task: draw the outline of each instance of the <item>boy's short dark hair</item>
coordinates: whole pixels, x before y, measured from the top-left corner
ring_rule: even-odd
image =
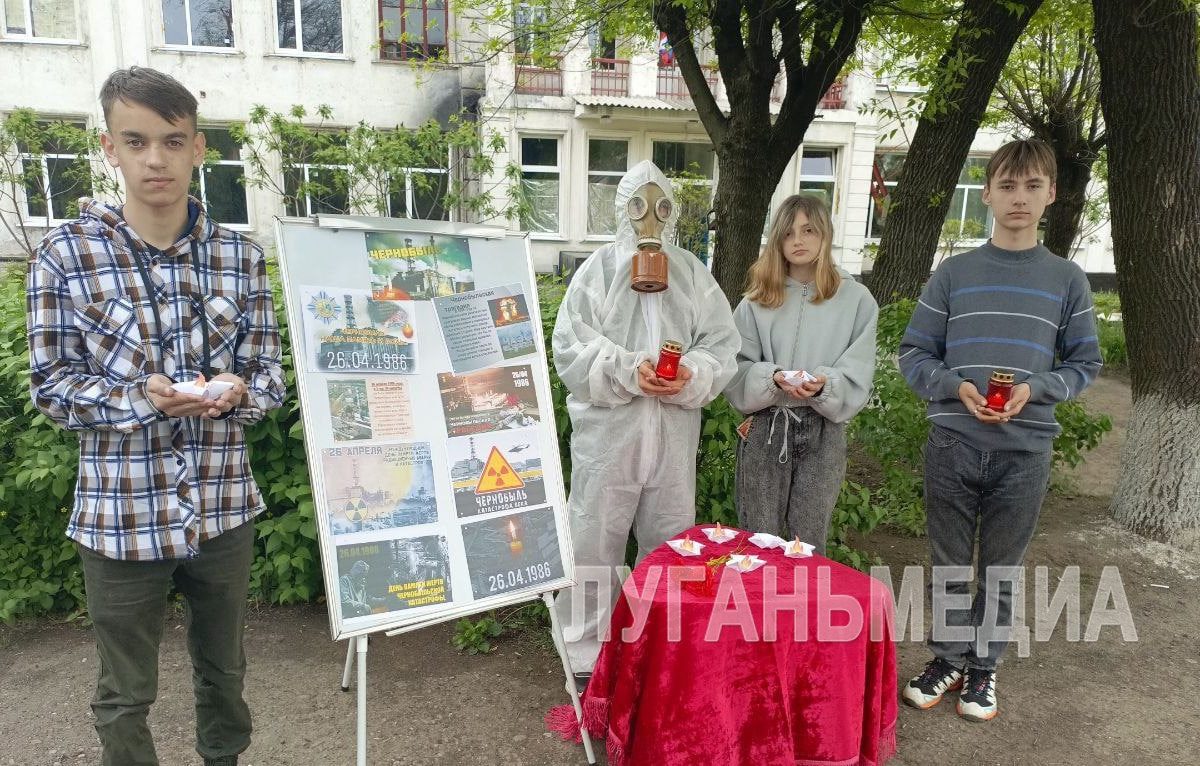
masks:
[[[1025,139],[1010,142],[999,148],[991,157],[986,166],[985,184],[989,185],[994,178],[1006,172],[1015,175],[1022,175],[1030,173],[1045,173],[1049,178],[1050,182],[1054,183],[1057,173],[1057,162],[1053,151],[1045,142],[1035,139]]]
[[[140,104],[152,110],[166,121],[173,123],[182,118],[189,119],[194,130],[197,124],[198,102],[191,92],[173,77],[151,68],[133,66],[127,69],[116,70],[107,78],[100,92],[100,99],[105,119],[109,119],[112,107],[118,101]]]

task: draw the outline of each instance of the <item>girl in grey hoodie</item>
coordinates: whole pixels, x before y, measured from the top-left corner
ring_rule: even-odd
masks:
[[[741,438],[737,453],[736,504],[742,527],[808,542],[823,554],[830,518],[846,471],[846,423],[867,404],[875,367],[877,304],[866,288],[833,263],[831,248],[833,229],[828,207],[819,197],[796,194],[783,202],[771,223],[767,244],[751,269],[748,289],[733,315],[742,339],[737,372],[723,393],[735,409],[749,416],[738,429]]]

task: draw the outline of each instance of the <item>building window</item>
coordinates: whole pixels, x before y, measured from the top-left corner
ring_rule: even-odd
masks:
[[[521,229],[533,232],[560,233],[560,195],[559,142],[558,138],[520,137],[521,191],[525,204],[520,217]]]
[[[523,56],[527,57],[534,53],[540,40],[544,35],[548,23],[547,8],[543,2],[517,2],[514,11],[514,46],[518,57]],[[548,51],[536,51],[544,54]]]
[[[73,0],[3,0],[0,11],[3,15],[3,26],[6,36],[57,39],[76,39],[78,36],[76,24],[75,7]]]
[[[65,220],[77,213],[75,205],[80,197],[87,197],[93,194],[91,165],[83,143],[86,139],[86,125],[81,122],[46,123],[38,123],[45,132],[45,141],[41,146],[33,147],[18,142],[25,193],[25,211],[27,219],[43,219],[49,226],[52,222]]]
[[[390,217],[450,221],[450,211],[444,203],[449,190],[449,155],[447,150],[439,156],[429,156],[424,159],[424,167],[406,168],[392,176],[388,191],[386,212]]]
[[[712,205],[715,171],[715,154],[709,144],[668,141],[654,141],[652,147],[653,161],[671,180],[679,214],[675,235],[675,244],[695,254],[706,262],[709,254],[709,237],[708,218]]]
[[[715,154],[709,144],[670,141],[653,141],[653,162],[669,177],[684,175],[696,176],[700,179],[706,179],[711,183],[714,177]]]
[[[381,22],[380,54],[382,59],[397,60],[424,60],[445,59],[447,55],[448,10],[446,0],[379,0],[379,14]]]
[[[165,43],[169,45],[208,47],[230,47],[234,46],[232,0],[162,0],[164,36]]]
[[[992,228],[992,212],[983,202],[982,196],[987,158],[968,157],[964,165],[952,197],[946,218],[946,222],[957,222],[957,237],[967,240],[987,238]],[[871,215],[868,224],[868,237],[878,238],[882,236],[891,192],[899,178],[905,155],[901,153],[876,154],[873,174]]]
[[[628,168],[628,140],[592,139],[589,141],[588,162],[587,195],[588,216],[587,235],[614,235],[616,230],[615,200],[618,183]]]
[[[206,127],[201,129],[205,135],[210,160],[214,153],[219,157],[214,161],[207,161],[198,174],[198,195],[211,219],[224,224],[249,224],[245,182],[245,165],[241,157],[239,145],[232,139],[229,129]]]
[[[350,213],[348,189],[349,166],[301,163],[285,166],[284,173],[285,204],[289,215],[298,216],[312,216],[320,214],[346,214]]]
[[[279,48],[313,53],[343,53],[341,0],[277,0],[277,9]]]
[[[799,192],[821,197],[832,211],[834,207],[835,175],[835,149],[804,149],[801,157],[800,180]]]

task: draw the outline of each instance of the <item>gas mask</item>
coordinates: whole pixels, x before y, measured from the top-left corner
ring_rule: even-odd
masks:
[[[662,236],[663,230],[672,213],[673,203],[656,183],[647,183],[639,188],[627,203],[626,210],[637,238],[637,251],[634,255],[631,273],[631,289],[645,293],[661,292],[667,289],[668,267],[666,254],[662,249]]]

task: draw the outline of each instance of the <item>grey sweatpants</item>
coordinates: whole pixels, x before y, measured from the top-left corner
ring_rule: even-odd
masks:
[[[803,406],[792,408],[775,407],[755,414],[747,438],[740,440],[737,451],[736,504],[741,526],[752,532],[766,532],[790,539],[796,537],[815,546],[823,555],[831,516],[846,473],[846,443],[845,424],[831,422],[810,408]]]

